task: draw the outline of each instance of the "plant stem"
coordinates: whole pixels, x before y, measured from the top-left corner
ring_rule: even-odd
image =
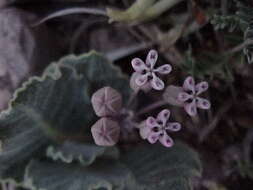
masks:
[[[184,0],[161,0],[159,1],[149,8],[145,13],[144,17],[149,18],[153,18],[158,16],[162,14],[166,11],[182,1]]]
[[[168,103],[163,100],[156,102],[145,107],[137,112],[137,116],[144,114],[154,109],[168,104]]]
[[[107,17],[105,10],[93,8],[81,8],[77,7],[75,8],[71,8],[60,10],[51,14],[50,14],[42,19],[38,22],[33,25],[34,26],[40,25],[41,24],[51,19],[68,15],[75,14],[90,14],[94,15],[105,16]]]
[[[247,40],[235,47],[231,49],[224,53],[227,54],[232,54],[242,50],[244,48],[249,45],[252,45],[253,44],[253,40],[249,39]]]
[[[137,95],[139,91],[139,90],[136,91],[131,94],[131,95],[127,104],[127,108],[129,108],[133,102]]]

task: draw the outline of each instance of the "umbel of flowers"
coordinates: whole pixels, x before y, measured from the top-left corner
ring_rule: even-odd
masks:
[[[100,118],[91,128],[92,135],[96,144],[102,146],[113,146],[119,141],[123,130],[126,130],[126,126],[123,126],[123,121],[122,113],[126,112],[127,109],[130,112],[129,104],[126,108],[122,108],[122,97],[120,93],[111,87],[104,87],[94,93],[91,100],[95,113]],[[131,75],[130,84],[131,88],[135,91],[131,99],[135,98],[136,93],[141,90],[147,93],[152,89],[160,91],[165,90],[165,84],[161,77],[168,74],[172,71],[171,65],[167,64],[155,68],[158,57],[158,53],[154,50],[150,50],[146,58],[145,62],[138,58],[134,58],[131,62],[133,68],[135,72]],[[163,96],[169,104],[183,107],[187,114],[192,117],[197,115],[197,108],[202,109],[209,109],[211,105],[207,99],[200,97],[202,93],[208,90],[208,83],[204,81],[196,84],[194,79],[192,76],[188,76],[184,81],[182,87],[170,85],[166,89]],[[177,122],[170,122],[169,120],[171,113],[169,109],[165,109],[160,111],[156,117],[149,116],[146,120],[141,122],[129,121],[127,126],[129,132],[133,129],[139,130],[140,137],[152,144],[153,144],[159,141],[164,147],[170,147],[174,144],[173,140],[169,135],[170,132],[178,132],[181,128],[181,124]],[[138,116],[132,118],[134,118],[138,120]]]

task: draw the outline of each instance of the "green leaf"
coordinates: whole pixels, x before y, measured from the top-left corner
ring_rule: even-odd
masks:
[[[124,100],[126,101],[130,91],[127,78],[122,75],[118,69],[111,64],[102,56],[94,52],[81,56],[69,56],[64,58],[57,63],[53,63],[47,68],[42,77],[32,77],[29,81],[24,83],[22,87],[15,93],[15,97],[11,104],[13,108],[17,105],[24,105],[37,113],[43,121],[48,124],[47,132],[58,132],[64,137],[72,137],[79,140],[85,138],[92,124],[97,120],[90,101],[90,98],[95,91],[104,86],[110,86],[123,93]]]
[[[1,115],[0,125],[1,129],[0,134],[3,141],[3,149],[0,155],[0,174],[1,178],[5,178],[12,177],[20,180],[23,175],[25,165],[25,161],[31,157],[37,155],[41,155],[41,149],[50,142],[48,140],[43,134],[43,132],[40,128],[32,127],[33,126],[39,125],[32,117],[32,116],[24,112],[24,107],[18,106],[8,115]],[[20,165],[17,167],[15,166]]]
[[[79,161],[84,167],[93,163],[97,157],[99,157],[103,156],[103,158],[107,158],[116,159],[119,157],[119,152],[117,148],[115,147],[105,148],[107,147],[98,146],[94,144],[84,144],[69,142],[65,142],[64,144],[60,145],[52,145],[48,147],[46,153],[48,157],[53,159],[55,161],[59,160],[66,163],[71,163],[74,161]]]
[[[96,164],[91,167],[82,167],[79,165],[72,164],[54,163],[46,162],[32,161],[27,168],[24,180],[24,187],[33,190],[85,190],[97,189],[116,190],[137,190],[135,185],[135,181],[131,173],[125,166],[121,164],[116,161],[106,161],[96,162]]]
[[[202,171],[201,164],[199,159],[196,153],[186,146],[181,143],[177,143],[171,148],[166,148],[159,145],[145,145],[137,147],[124,155],[122,155],[122,162],[126,164],[132,171],[140,184],[149,189],[164,190],[168,189],[175,190],[185,190],[190,189],[190,184],[189,182],[192,177],[200,176]]]
[[[91,126],[97,119],[94,113],[90,100],[91,94],[103,86],[110,86],[122,93],[126,102],[130,92],[127,78],[123,76],[119,70],[110,63],[102,56],[92,51],[91,53],[80,56],[68,56],[56,63],[51,64],[45,71],[41,77],[33,77],[23,83],[21,87],[16,91],[8,109],[0,114],[0,129],[1,141],[3,138],[3,150],[0,157],[0,177],[12,177],[19,178],[23,170],[27,161],[35,156],[45,155],[46,147],[56,142],[60,144],[68,140],[72,143],[76,143],[84,149],[79,152],[83,155],[81,159],[86,165],[92,163],[97,156],[102,156],[102,154],[108,154],[107,148],[102,148],[94,145],[90,131]],[[62,154],[71,156],[76,161],[77,150],[72,147],[72,152],[66,149],[65,145],[57,150],[67,150],[67,152]],[[85,155],[88,151],[90,153]]]

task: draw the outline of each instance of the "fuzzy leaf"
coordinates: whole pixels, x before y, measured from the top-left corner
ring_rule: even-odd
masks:
[[[27,166],[24,182],[24,186],[29,189],[34,190],[73,190],[89,190],[93,189],[118,190],[133,190],[133,189],[137,190],[135,185],[135,181],[130,171],[125,167],[116,161],[111,162],[109,161],[102,161],[97,163],[91,167],[82,167],[79,165],[72,164],[54,163],[33,161]]]
[[[72,137],[80,140],[80,139],[84,138],[85,131],[90,130],[91,125],[95,122],[96,118],[90,101],[90,97],[95,91],[104,86],[110,86],[116,89],[123,94],[124,100],[126,100],[130,89],[128,86],[128,82],[115,67],[113,67],[104,57],[94,52],[80,56],[69,56],[64,58],[57,63],[52,64],[47,68],[42,77],[33,77],[27,82],[16,92],[15,97],[11,104],[14,107],[19,104],[24,105],[35,110],[40,116],[49,126],[48,130],[61,133],[64,138]]]
[[[3,138],[3,151],[0,157],[0,177],[17,177],[11,175],[18,173],[16,169],[22,169],[26,162],[34,156],[44,154],[46,147],[56,141],[59,145],[67,140],[79,143],[83,145],[82,158],[86,165],[92,163],[96,157],[107,153],[107,149],[95,146],[90,133],[90,127],[97,119],[91,106],[90,97],[95,91],[104,86],[110,86],[121,92],[126,101],[130,90],[128,87],[128,80],[122,76],[118,69],[114,68],[104,57],[92,51],[91,53],[80,56],[69,56],[64,58],[57,63],[51,64],[45,71],[41,77],[32,77],[27,81],[16,91],[8,109],[0,114],[0,127],[1,141]],[[76,157],[76,149],[72,148],[73,152],[67,151],[67,155],[73,154],[72,156],[75,161]],[[62,146],[61,150],[66,150],[66,147]]]
[[[74,161],[78,161],[84,166],[86,166],[92,164],[96,158],[101,156],[115,159],[119,157],[119,153],[117,148],[115,147],[106,148],[106,147],[99,146],[92,144],[81,144],[70,142],[65,142],[64,144],[60,145],[52,145],[47,148],[47,156],[51,158],[56,161],[57,160],[59,160],[66,163],[71,163]]]
[[[0,154],[0,174],[1,178],[12,177],[20,180],[20,178],[23,174],[24,168],[25,167],[24,162],[30,157],[36,155],[40,155],[40,151],[43,147],[49,143],[48,139],[44,136],[42,130],[38,127],[31,127],[34,126],[38,126],[42,124],[38,121],[35,121],[33,117],[26,112],[24,107],[17,106],[9,115],[1,115],[0,126],[1,124],[1,138],[3,141],[3,148]],[[16,167],[19,163],[20,167]]]
[[[190,149],[186,146],[180,143],[176,143],[172,148],[166,148],[159,145],[144,145],[140,147],[137,147],[133,150],[122,156],[122,162],[126,164],[132,171],[140,184],[149,189],[164,190],[168,189],[177,190],[186,190],[190,189],[190,185],[189,180],[193,177],[200,176],[202,170],[200,161],[198,157],[195,152]]]

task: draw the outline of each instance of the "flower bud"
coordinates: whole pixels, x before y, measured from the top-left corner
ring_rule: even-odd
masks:
[[[114,89],[110,87],[103,87],[94,93],[91,99],[94,111],[95,111],[96,115],[100,117],[113,116],[117,115],[120,110],[122,106],[122,97],[120,93]]]
[[[120,128],[117,122],[112,120],[108,118],[102,118],[96,122],[92,127],[91,129],[92,135],[96,144],[100,146],[112,146],[116,144],[118,142],[120,133]]]

